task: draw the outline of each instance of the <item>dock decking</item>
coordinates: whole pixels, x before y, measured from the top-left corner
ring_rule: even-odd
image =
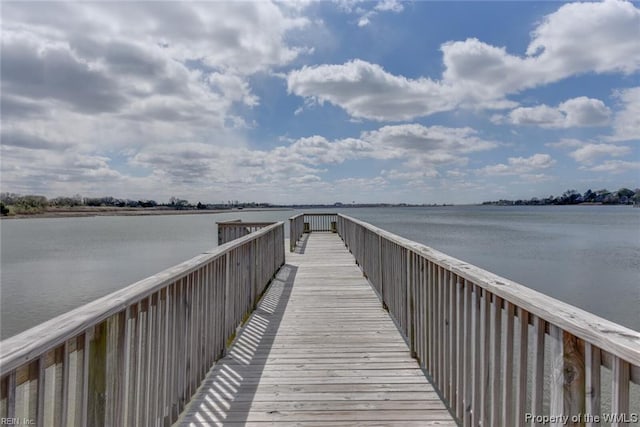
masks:
[[[457,426],[455,421],[409,352],[407,345],[338,235],[331,233],[311,233],[297,253],[288,254],[284,265],[226,356],[215,364],[176,424],[182,426],[239,425],[348,425]]]

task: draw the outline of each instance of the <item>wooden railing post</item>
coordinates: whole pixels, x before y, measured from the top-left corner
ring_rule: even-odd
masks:
[[[551,424],[558,427],[568,424],[565,419],[573,426],[584,426],[584,419],[580,416],[585,413],[584,362],[584,350],[576,338],[551,324],[550,333],[552,348],[552,359],[551,374],[552,378],[550,394],[550,416],[556,421]]]

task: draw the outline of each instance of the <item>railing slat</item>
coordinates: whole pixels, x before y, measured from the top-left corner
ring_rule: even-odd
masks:
[[[525,424],[525,415],[527,407],[527,394],[528,360],[529,326],[529,313],[522,308],[518,308],[519,333],[518,334],[519,351],[518,358],[518,366],[516,381],[515,410],[515,421],[514,425],[517,427],[523,427]]]
[[[44,411],[45,403],[45,383],[46,379],[45,370],[45,366],[47,353],[39,357],[38,362],[37,391],[37,400],[36,421],[36,425],[45,425],[45,415]],[[52,420],[48,420],[49,422]]]
[[[490,419],[490,425],[498,425],[501,413],[501,380],[501,358],[502,354],[501,350],[502,338],[502,301],[498,296],[494,295],[492,299],[491,308],[491,315],[492,319],[491,328],[491,371],[490,398],[491,402]],[[507,377],[502,380],[506,381]]]
[[[597,416],[601,415],[601,408],[600,404],[601,400],[601,378],[601,366],[600,349],[586,342],[585,347],[585,388],[586,394],[585,409],[585,413]],[[585,426],[590,427],[594,427],[600,424],[595,422],[595,418],[591,418],[586,421]]]
[[[480,317],[480,379],[479,424],[488,425],[489,405],[490,401],[489,397],[490,389],[490,324],[490,303],[491,296],[486,290],[482,290],[481,296]]]
[[[502,376],[503,380],[502,387],[502,396],[503,398],[501,411],[501,421],[500,425],[507,426],[511,426],[516,424],[513,418],[513,404],[514,400],[513,395],[513,377],[514,373],[513,368],[514,352],[514,305],[505,301],[505,330],[504,343],[502,347]]]
[[[545,324],[544,320],[534,315],[533,321],[534,325],[533,354],[533,361],[532,384],[533,384],[531,410],[533,416],[542,415],[544,383],[544,365],[545,343]]]
[[[462,374],[463,378],[463,402],[462,423],[464,427],[471,426],[471,413],[473,405],[472,396],[472,373],[473,359],[474,355],[473,350],[475,348],[474,341],[472,298],[472,285],[462,278],[464,307],[464,337],[463,341],[467,343],[471,342],[473,344],[464,346],[463,353],[464,357]]]
[[[551,369],[550,398],[550,415],[556,419],[562,416],[564,407],[564,372],[563,374],[564,363],[563,358],[564,354],[564,350],[562,332],[556,325],[549,325],[549,332],[551,344]],[[558,427],[560,423],[555,422],[551,425]]]
[[[472,314],[473,324],[472,353],[472,365],[470,373],[472,384],[472,400],[470,409],[471,413],[471,426],[478,426],[481,424],[480,415],[480,399],[482,380],[481,359],[480,352],[482,347],[481,342],[481,300],[480,296],[481,288],[473,284]]]
[[[464,350],[465,346],[464,325],[464,289],[459,277],[456,276],[454,280],[456,315],[456,333],[455,356],[455,379],[456,383],[455,387],[455,412],[459,420],[462,419],[464,411],[464,386],[463,382],[464,362]]]
[[[618,427],[626,424],[625,417],[630,420],[629,407],[630,392],[629,385],[629,364],[625,361],[618,357],[614,357],[612,373],[612,395],[611,412],[613,416],[620,417],[613,420],[611,424],[612,427]]]

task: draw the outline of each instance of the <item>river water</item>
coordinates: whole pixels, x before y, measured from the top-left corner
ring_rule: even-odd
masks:
[[[636,330],[640,330],[640,210],[624,206],[558,206],[524,207],[459,206],[424,208],[346,208],[338,211],[424,244]],[[252,212],[244,211],[212,215],[129,216],[70,218],[15,219],[1,221],[0,334],[3,339],[192,257],[216,245],[217,238],[215,222],[240,218],[246,221],[286,220],[296,211],[274,211]]]

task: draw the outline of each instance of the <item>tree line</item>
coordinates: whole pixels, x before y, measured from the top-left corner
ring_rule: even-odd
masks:
[[[5,192],[0,194],[0,212],[3,216],[19,214],[34,214],[43,213],[48,210],[63,209],[71,209],[85,207],[139,208],[148,208],[182,210],[222,209],[239,208],[251,208],[270,207],[270,204],[264,203],[231,201],[215,204],[198,202],[193,204],[187,200],[172,196],[167,203],[160,203],[150,199],[137,200],[118,198],[109,196],[101,197],[84,197],[78,194],[74,196],[65,196],[49,199],[40,195],[24,195]]]
[[[589,189],[582,194],[573,189],[565,191],[561,196],[551,196],[544,198],[533,198],[526,200],[519,199],[517,200],[507,200],[503,199],[496,201],[486,201],[481,204],[486,205],[565,205],[590,204],[599,204],[622,205],[640,204],[640,187],[633,190],[626,188],[622,188],[612,192],[605,189],[594,191]]]

